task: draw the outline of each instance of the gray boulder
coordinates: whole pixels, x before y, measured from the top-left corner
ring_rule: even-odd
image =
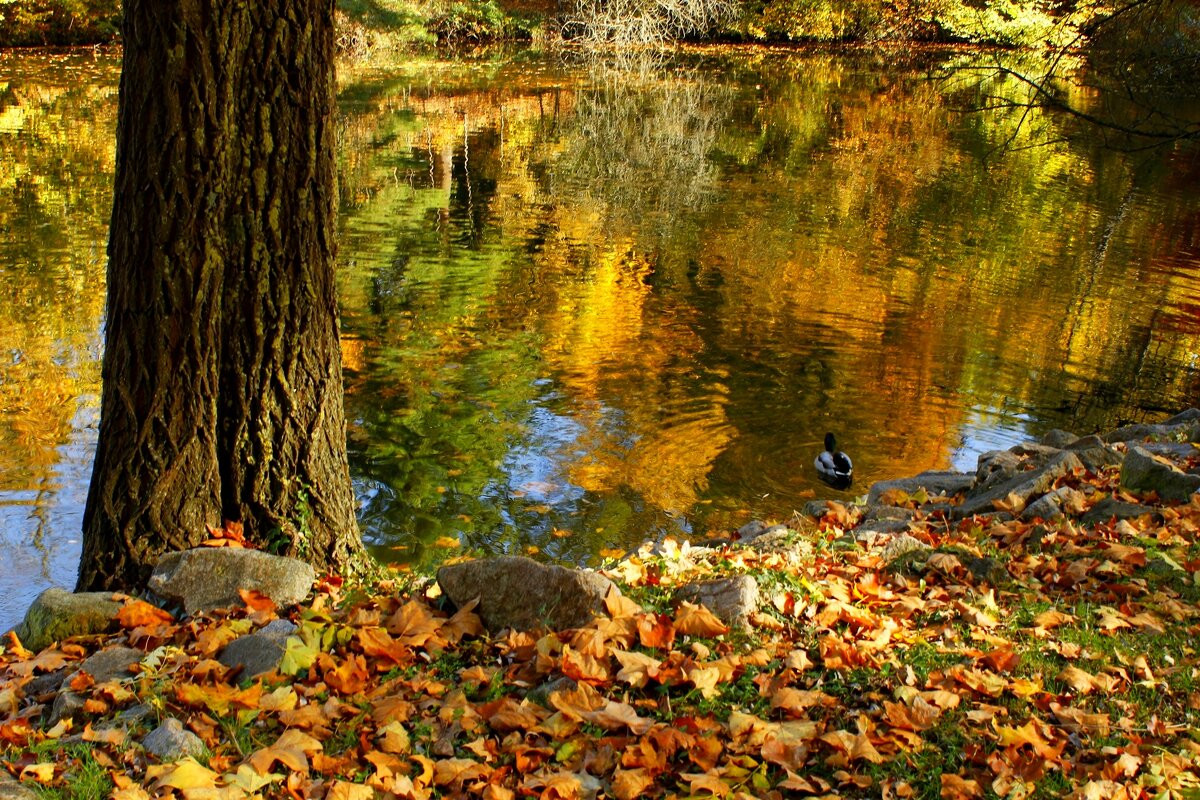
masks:
[[[6,770],[0,770],[0,800],[40,800],[43,795],[12,777]]]
[[[1161,499],[1185,501],[1200,488],[1200,476],[1184,473],[1173,465],[1156,457],[1142,447],[1134,445],[1130,447],[1122,466],[1120,479],[1122,487],[1135,492],[1147,492],[1154,491]]]
[[[1163,424],[1168,426],[1179,425],[1185,423],[1200,421],[1200,409],[1194,407],[1185,410],[1164,421]]]
[[[1143,442],[1139,446],[1152,454],[1172,460],[1181,460],[1200,455],[1200,451],[1195,444],[1189,442],[1185,443],[1171,442]]]
[[[1048,492],[1059,478],[1073,471],[1084,469],[1082,462],[1071,451],[1055,451],[1039,467],[1040,455],[1027,459],[1021,459],[1013,453],[995,455],[989,465],[983,465],[982,455],[980,471],[984,473],[984,479],[966,495],[962,504],[954,508],[953,515],[962,518],[993,511],[995,502],[1005,500],[1011,495],[1015,495],[1027,505],[1032,500]],[[1024,470],[1026,464],[1032,465],[1034,469]],[[1019,459],[1015,465],[1010,457]],[[985,466],[997,467],[985,471]]]
[[[1123,462],[1125,455],[1110,446],[1102,443],[1098,446],[1076,449],[1072,449],[1086,469],[1093,473],[1099,473],[1102,468],[1109,466],[1120,466]]]
[[[910,529],[910,521],[906,519],[878,518],[865,521],[853,530],[853,539],[860,541],[865,541],[872,535],[905,532]]]
[[[138,664],[145,655],[143,651],[133,648],[118,646],[98,651],[80,664],[77,671],[88,673],[98,683],[133,677],[135,673],[134,666]]]
[[[77,670],[66,677],[62,683],[69,685],[77,673],[85,672],[92,677],[97,684],[134,677],[135,673],[134,668],[145,655],[142,651],[132,648],[117,646],[98,651],[80,664]],[[65,718],[74,716],[82,710],[85,701],[82,696],[68,689],[61,689],[55,697],[48,720],[48,725],[53,725]]]
[[[1052,429],[1042,436],[1039,441],[1039,444],[1050,447],[1060,449],[1066,448],[1078,440],[1079,438],[1076,434],[1058,429]]]
[[[556,630],[583,626],[604,609],[604,597],[616,587],[609,579],[595,572],[541,564],[528,558],[507,556],[469,561],[441,567],[437,573],[437,580],[444,594],[459,608],[477,597],[479,601],[476,611],[487,628],[493,631],[503,628],[529,630],[544,626]]]
[[[277,668],[283,656],[287,638],[296,631],[296,626],[288,620],[275,619],[258,631],[241,636],[229,643],[222,651],[218,660],[228,668],[242,667],[241,677],[254,677]]]
[[[741,575],[723,579],[703,581],[687,584],[678,588],[674,595],[675,601],[685,601],[704,606],[727,625],[745,628],[750,626],[750,616],[757,608],[759,601],[759,590],[757,582],[752,576]]]
[[[1154,507],[1120,501],[1109,496],[1100,500],[1081,517],[1081,523],[1085,525],[1093,525],[1107,522],[1111,520],[1122,520],[1133,519],[1150,514],[1158,516],[1158,511]]]
[[[185,729],[178,719],[168,717],[154,730],[147,734],[142,743],[144,749],[162,762],[172,762],[190,756],[194,758],[201,756],[207,751],[203,741],[195,734]]]
[[[1062,509],[1063,503],[1074,495],[1079,495],[1077,490],[1064,486],[1044,495],[1027,506],[1020,514],[1020,519],[1028,521],[1038,518],[1045,520],[1050,520],[1063,515]]]
[[[953,471],[926,471],[912,477],[877,482],[870,487],[867,502],[868,507],[877,505],[884,494],[889,491],[898,490],[911,494],[923,489],[931,496],[952,496],[968,489],[974,484],[974,478],[970,474]]]
[[[122,605],[121,601],[113,600],[113,592],[97,592],[73,593],[61,588],[49,588],[42,592],[29,607],[22,622],[13,629],[23,645],[32,651],[37,652],[54,643],[74,636],[91,635],[110,631],[117,627],[116,616]]]
[[[1025,460],[1011,451],[988,451],[978,456],[974,490],[984,490],[994,485],[1010,480],[1023,471]]]
[[[242,548],[197,548],[168,554],[157,562],[148,584],[151,591],[168,601],[182,605],[188,614],[240,605],[239,589],[258,590],[281,607],[297,604],[307,596],[316,577],[314,567],[302,561]]]
[[[55,696],[46,725],[51,727],[66,718],[75,716],[81,712],[86,701],[84,697],[72,690],[62,690]]]
[[[750,542],[761,536],[778,532],[779,531],[788,531],[787,525],[779,524],[769,525],[762,521],[758,520],[753,520],[738,528],[734,539],[746,543]]]
[[[911,553],[931,551],[931,547],[927,544],[906,533],[900,533],[889,540],[884,546],[880,555],[881,559],[885,564],[889,564]]]
[[[1150,439],[1161,441],[1190,442],[1196,441],[1200,432],[1200,422],[1194,419],[1187,419],[1180,422],[1173,422],[1169,420],[1161,424],[1137,424],[1126,426],[1105,434],[1101,437],[1108,443],[1129,442]],[[1171,419],[1177,419],[1191,412],[1184,412]]]

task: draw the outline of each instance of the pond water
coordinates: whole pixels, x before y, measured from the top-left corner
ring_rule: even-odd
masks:
[[[364,536],[379,557],[425,565],[465,547],[583,564],[665,534],[700,537],[761,517],[784,520],[813,496],[851,496],[880,479],[953,466],[970,470],[978,454],[1059,427],[1083,433],[1163,416],[1200,401],[1200,155],[1181,146],[1127,155],[1104,148],[1098,135],[1055,118],[1010,112],[962,113],[972,90],[936,76],[973,57],[756,50],[689,51],[668,59],[597,63],[521,51],[458,61],[347,67],[341,73],[341,284],[350,448]],[[119,62],[90,52],[66,55],[6,53],[0,59],[0,626],[10,626],[41,588],[74,583],[82,511],[96,431],[106,238]],[[820,485],[811,464],[828,429],[855,459],[856,486],[841,494]]]

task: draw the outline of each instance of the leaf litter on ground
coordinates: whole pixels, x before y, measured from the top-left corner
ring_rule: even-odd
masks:
[[[245,592],[243,607],[181,620],[141,600],[126,600],[116,635],[82,638],[32,654],[10,635],[0,656],[0,761],[11,776],[58,798],[80,795],[83,774],[112,798],[485,798],[858,798],[1188,798],[1200,792],[1200,665],[1194,645],[1200,613],[1200,501],[1154,507],[1158,515],[1082,526],[1076,517],[1106,496],[1130,501],[1112,471],[1060,478],[1075,492],[1071,516],[1055,522],[972,518],[959,522],[922,510],[929,497],[889,496],[887,501],[917,510],[907,534],[930,548],[888,563],[880,556],[887,537],[860,542],[846,532],[859,521],[854,510],[832,502],[823,518],[798,527],[797,546],[759,550],[736,542],[704,548],[673,542],[611,562],[606,571],[620,586],[591,625],[571,630],[487,633],[473,608],[441,609],[436,585],[416,577],[360,588],[325,579],[309,602],[289,615],[298,626],[276,671],[249,679],[214,659],[228,642],[277,618],[279,611],[264,596]],[[145,652],[134,678],[97,683],[81,672],[67,686],[83,703],[53,725],[43,721],[55,696],[38,694],[38,680],[113,645]],[[766,599],[747,629],[731,629],[703,605],[670,601],[671,589],[694,580],[745,574],[757,577]],[[137,744],[146,731],[172,716],[203,741],[206,754],[160,763]],[[124,714],[143,703],[151,715],[123,723]],[[1002,565],[1001,571],[970,568],[985,558]]]

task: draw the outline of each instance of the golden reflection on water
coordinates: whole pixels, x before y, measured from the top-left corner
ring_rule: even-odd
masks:
[[[340,113],[343,341],[352,462],[367,537],[386,558],[430,560],[445,556],[433,544],[446,535],[478,548],[581,561],[661,533],[725,531],[756,515],[784,518],[823,489],[810,466],[826,429],[855,457],[859,492],[876,479],[972,462],[977,452],[1058,426],[1085,432],[1195,403],[1200,386],[1200,220],[1194,151],[1122,157],[1088,140],[1000,152],[998,143],[1053,132],[1056,120],[1039,117],[1025,130],[1004,113],[963,118],[939,82],[869,55],[713,53],[665,64],[574,65],[527,55],[454,64],[356,66],[343,70]],[[7,547],[22,564],[7,579],[21,586],[70,583],[94,422],[117,65],[114,59],[0,58],[0,275],[0,501]]]

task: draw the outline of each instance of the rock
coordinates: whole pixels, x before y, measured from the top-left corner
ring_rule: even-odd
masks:
[[[81,712],[85,704],[85,698],[73,691],[63,690],[56,695],[46,724],[50,727],[67,718],[74,717]]]
[[[1159,554],[1152,559],[1146,564],[1145,569],[1147,573],[1161,577],[1170,576],[1176,574],[1186,575],[1187,573],[1185,569],[1175,561],[1165,554]]]
[[[741,575],[724,579],[704,581],[683,585],[674,593],[675,601],[685,601],[705,606],[716,616],[731,627],[750,627],[750,616],[757,608],[759,600],[759,591],[757,581],[751,576]]]
[[[557,630],[583,626],[604,609],[604,599],[608,592],[617,589],[610,580],[595,572],[541,564],[525,557],[506,556],[469,561],[441,567],[437,574],[438,585],[454,604],[460,607],[478,597],[480,601],[476,610],[486,627],[493,631],[503,628],[528,630],[544,626]]]
[[[68,685],[79,672],[86,672],[97,684],[135,676],[134,668],[144,656],[144,652],[132,648],[117,646],[98,651],[79,665],[77,670],[66,677],[62,682]],[[85,701],[83,697],[70,690],[59,690],[51,708],[47,724],[52,725],[67,717],[73,717],[81,711]]]
[[[1183,422],[1173,423],[1169,422],[1161,424],[1138,424],[1126,426],[1105,434],[1101,438],[1107,443],[1128,442],[1150,439],[1161,441],[1188,442],[1196,441],[1200,432],[1200,423],[1195,420],[1188,420]]]
[[[1095,434],[1078,438],[1061,448],[1076,451],[1076,452],[1096,447],[1101,447],[1105,445],[1105,441]]]
[[[1171,464],[1157,458],[1141,447],[1135,445],[1130,447],[1122,466],[1120,479],[1122,487],[1135,492],[1156,492],[1159,497],[1165,500],[1187,501],[1200,487],[1200,476],[1190,475],[1181,471]]]
[[[1085,525],[1094,525],[1098,523],[1105,523],[1111,520],[1122,520],[1133,519],[1150,514],[1158,515],[1158,511],[1154,507],[1119,501],[1110,497],[1106,497],[1098,502],[1081,517],[1081,523]]]
[[[1023,458],[1033,457],[1038,464],[1044,463],[1054,457],[1060,452],[1061,448],[1046,445],[1034,442],[1024,442],[1010,448],[1009,452]]]
[[[1124,454],[1107,445],[1102,443],[1096,446],[1078,449],[1073,451],[1087,470],[1093,473],[1097,473],[1106,466],[1120,466],[1124,459]]]
[[[1189,442],[1185,443],[1165,442],[1143,442],[1139,446],[1152,454],[1172,460],[1183,460],[1200,455],[1200,451],[1195,444]]]
[[[251,678],[270,671],[277,668],[283,656],[287,638],[296,631],[296,626],[288,620],[275,619],[258,631],[241,636],[229,643],[222,651],[218,660],[228,668],[242,667],[241,678]]]
[[[872,534],[888,534],[908,531],[910,527],[910,521],[905,519],[892,519],[884,518],[865,521],[853,531],[855,540],[862,540]]]
[[[73,593],[61,588],[49,588],[42,592],[29,607],[22,622],[13,629],[24,646],[32,651],[37,652],[54,643],[74,636],[91,635],[110,631],[117,627],[116,615],[124,603],[113,599],[113,592],[97,592]]]
[[[766,523],[760,520],[751,520],[737,529],[734,540],[749,541],[761,535],[768,527]]]
[[[1059,429],[1052,429],[1042,436],[1039,442],[1042,445],[1058,449],[1064,449],[1079,439],[1078,435]]]
[[[769,525],[759,520],[752,520],[739,528],[732,540],[744,543],[748,543],[753,541],[762,536],[785,532],[789,530],[788,526],[784,524],[777,524]]]
[[[72,672],[71,667],[64,667],[52,672],[38,675],[26,683],[22,689],[24,696],[32,698],[38,698],[58,691],[68,675]]]
[[[139,663],[145,654],[140,650],[127,647],[117,646],[98,651],[79,665],[78,671],[89,673],[97,684],[119,679],[133,677],[135,673],[133,667]],[[66,682],[71,682],[69,677]]]
[[[986,489],[993,485],[1010,480],[1023,470],[1024,460],[1014,453],[1006,451],[988,451],[978,456],[975,483],[972,488],[976,490]]]
[[[162,762],[172,762],[190,756],[194,758],[202,756],[206,751],[203,741],[195,734],[185,729],[178,719],[168,718],[153,731],[146,735],[142,743],[145,750],[156,757]]]
[[[1066,485],[1046,494],[1027,506],[1020,515],[1021,520],[1030,521],[1037,518],[1047,521],[1063,515],[1062,507],[1068,500],[1073,500],[1077,503],[1082,500],[1082,494]]]
[[[281,607],[293,605],[306,598],[317,575],[312,566],[296,559],[271,555],[260,551],[240,548],[197,548],[190,550],[166,554],[156,565],[149,581],[149,589],[169,602],[181,604],[188,614],[240,605],[239,589],[258,590]]]
[[[927,544],[906,533],[900,533],[890,539],[884,546],[880,555],[881,559],[885,564],[889,564],[913,552],[932,551],[931,547]]]
[[[1001,455],[995,457],[992,462],[998,469],[985,471],[982,462],[980,471],[984,473],[985,479],[968,493],[962,504],[954,508],[953,516],[962,518],[992,511],[996,500],[1004,500],[1014,494],[1026,504],[1049,491],[1057,479],[1075,470],[1083,470],[1083,465],[1076,455],[1069,451],[1056,451],[1043,464],[1037,466],[1038,457],[1029,460],[1035,464],[1035,469],[1027,471],[1013,467],[1012,462]],[[1009,453],[1014,459],[1016,454]]]
[[[138,726],[154,718],[156,714],[155,707],[147,703],[140,703],[121,711],[116,717],[112,719],[109,727],[122,727],[126,728]],[[97,728],[105,727],[97,724]]]
[[[802,558],[811,557],[813,550],[813,543],[798,532],[789,528],[782,531],[774,531],[757,538],[748,546],[760,552],[767,552],[790,553],[793,557]]]
[[[977,582],[986,583],[996,585],[1003,581],[1007,576],[1007,572],[997,560],[990,557],[979,557],[968,555],[963,555],[958,557],[962,564],[972,575]]]
[[[926,471],[912,477],[877,482],[871,486],[868,494],[867,503],[869,507],[878,504],[882,496],[889,491],[898,490],[912,495],[923,488],[929,496],[953,496],[973,486],[974,478],[970,474],[953,471]]]
[[[916,518],[916,510],[909,508],[879,505],[881,506],[870,506],[864,511],[863,518],[864,523],[879,520],[897,520],[908,521]]]
[[[1185,410],[1164,421],[1162,425],[1173,426],[1191,422],[1200,421],[1200,409],[1194,407]]]
[[[825,514],[828,509],[825,500],[812,500],[806,502],[802,508],[802,514],[809,517],[820,518]]]
[[[6,770],[0,769],[0,800],[40,800],[44,795],[23,784],[8,774]]]

